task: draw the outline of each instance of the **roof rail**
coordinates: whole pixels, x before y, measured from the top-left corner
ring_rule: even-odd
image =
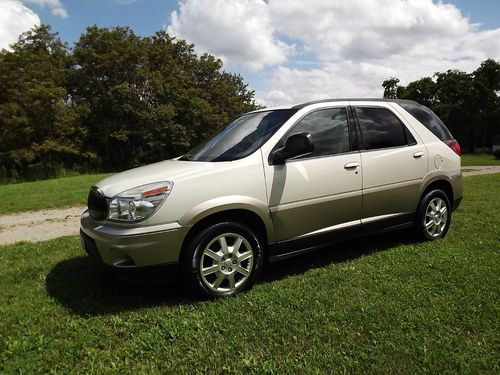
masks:
[[[314,104],[325,103],[329,102],[350,101],[366,101],[389,102],[411,102],[417,104],[419,104],[418,103],[412,100],[402,99],[396,99],[376,98],[340,98],[336,99],[324,99],[311,101],[295,105],[290,109],[294,109],[299,110],[307,106]]]

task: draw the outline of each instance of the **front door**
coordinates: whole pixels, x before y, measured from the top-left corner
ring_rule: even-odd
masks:
[[[264,163],[268,201],[278,243],[283,243],[301,239],[312,244],[316,235],[322,235],[350,227],[359,227],[362,207],[361,189],[362,185],[362,173],[360,152],[352,150],[350,139],[350,123],[346,106],[313,110],[300,119],[274,148],[280,147],[290,135],[301,133],[310,133],[314,149],[313,154],[289,160],[283,165],[269,165],[265,159]],[[305,246],[302,242],[297,248]],[[285,248],[280,252],[286,252]]]

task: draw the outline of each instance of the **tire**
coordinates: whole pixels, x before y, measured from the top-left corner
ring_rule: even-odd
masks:
[[[451,224],[451,205],[448,196],[441,190],[435,189],[426,193],[422,198],[418,207],[415,226],[418,237],[425,241],[433,241],[445,237]]]
[[[181,263],[181,276],[184,286],[191,292],[201,297],[216,298],[233,295],[249,290],[252,286],[262,267],[263,261],[263,247],[262,242],[252,229],[240,223],[226,221],[210,225],[202,230],[190,241],[185,249]]]

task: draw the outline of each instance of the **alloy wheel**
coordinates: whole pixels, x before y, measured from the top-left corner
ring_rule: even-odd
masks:
[[[252,271],[254,263],[254,254],[250,243],[242,236],[235,233],[224,233],[214,238],[203,250],[199,267],[199,270],[202,282],[211,290],[215,292],[231,292],[243,285],[248,279]]]
[[[442,198],[436,197],[430,201],[426,209],[424,221],[424,225],[427,232],[431,237],[439,237],[443,232],[446,226],[448,219],[448,210],[446,204]]]

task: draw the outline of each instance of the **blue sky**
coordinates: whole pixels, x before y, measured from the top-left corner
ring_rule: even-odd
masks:
[[[63,0],[62,2],[68,14],[68,18],[62,18],[52,14],[49,6],[41,7],[35,4],[25,4],[38,13],[43,23],[47,23],[51,25],[54,30],[60,32],[62,38],[70,43],[76,41],[87,26],[95,24],[102,27],[117,26],[131,26],[135,32],[141,35],[151,35],[156,31],[161,29],[167,25],[170,15],[173,10],[178,8],[178,1],[166,0],[138,0],[130,2],[115,0]]]
[[[500,27],[500,1],[496,0],[454,0],[449,2],[457,6],[462,11],[463,15],[471,19],[472,23],[481,23],[483,28],[496,28]]]
[[[317,0],[306,2],[298,0],[185,0],[181,3],[175,0],[0,0],[0,41],[0,47],[6,47],[8,38],[12,38],[33,23],[46,23],[71,45],[90,24],[105,27],[121,25],[130,26],[139,35],[150,35],[163,27],[176,36],[187,39],[196,44],[199,52],[209,52],[223,59],[227,70],[241,73],[256,93],[260,102],[270,105],[293,101],[331,96],[380,96],[380,83],[385,77],[398,76],[404,82],[450,68],[473,70],[485,57],[500,58],[500,6],[500,0],[448,0],[439,2],[428,0],[352,0],[350,5],[333,0]]]
[[[179,1],[173,0],[137,0],[133,1],[107,0],[67,0],[62,2],[68,13],[68,18],[62,18],[52,14],[50,8],[32,3],[25,4],[38,14],[43,22],[51,25],[55,31],[60,32],[62,38],[71,43],[77,40],[80,35],[88,25],[96,24],[103,27],[108,26],[126,25],[132,27],[139,35],[150,35],[168,24],[171,12],[178,9]],[[451,0],[444,2],[456,5],[461,10],[463,15],[467,17],[474,23],[481,23],[483,28],[500,28],[500,0]]]

